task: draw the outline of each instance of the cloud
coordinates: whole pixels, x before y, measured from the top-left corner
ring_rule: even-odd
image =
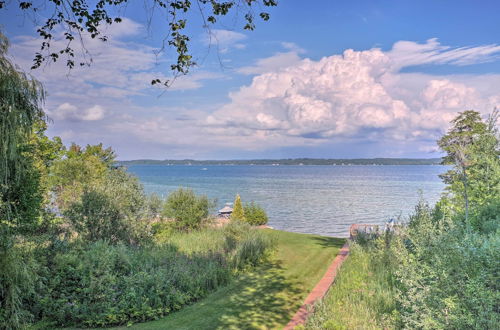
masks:
[[[239,69],[241,73],[256,74],[251,83],[230,94],[231,101],[207,117],[206,124],[217,129],[219,133],[233,136],[235,132],[245,132],[247,141],[260,142],[260,136],[266,136],[266,145],[275,146],[305,143],[305,140],[313,140],[317,143],[350,139],[393,142],[397,141],[434,142],[446,129],[450,120],[460,111],[475,109],[485,113],[500,105],[500,91],[482,88],[467,81],[481,81],[478,76],[461,77],[450,76],[444,77],[422,74],[408,74],[400,72],[403,67],[424,64],[441,64],[462,65],[494,60],[500,51],[500,46],[493,45],[474,47],[453,48],[440,45],[435,38],[425,43],[397,42],[391,51],[385,52],[376,48],[364,51],[345,50],[343,54],[326,57],[318,61],[294,58],[291,65],[278,65],[281,54],[258,60],[256,66]],[[480,77],[497,85],[500,81],[499,77],[484,75]]]
[[[92,131],[91,127],[99,125],[99,129],[95,133],[100,137],[106,130],[106,126],[118,116],[138,108],[135,116],[139,117],[148,115],[146,107],[136,107],[136,103],[149,98],[149,103],[158,102],[157,97],[166,90],[161,86],[151,86],[150,82],[156,78],[167,80],[172,79],[169,75],[168,65],[164,65],[164,59],[155,56],[153,47],[137,42],[139,36],[146,32],[141,24],[125,18],[122,23],[110,25],[105,34],[110,38],[106,43],[83,36],[85,47],[93,57],[91,67],[82,67],[78,65],[70,71],[65,65],[65,59],[30,72],[43,83],[48,95],[45,107],[52,121],[51,130],[56,134],[85,136],[86,131]],[[189,75],[179,77],[168,90],[169,96],[176,92],[183,92],[202,88],[207,81],[226,77],[221,72],[211,72],[195,68]],[[39,50],[40,40],[30,36],[19,36],[12,39],[11,54],[16,64],[28,71],[32,64],[32,56]],[[65,46],[64,40],[56,40],[52,42],[54,48]],[[77,57],[79,48],[75,48]],[[84,124],[92,121],[92,125]]]
[[[255,74],[260,74],[271,71],[276,70],[283,68],[289,67],[302,60],[296,51],[290,51],[292,52],[281,53],[277,53],[271,57],[265,58],[260,59],[256,61],[255,65],[251,66],[242,67],[236,70],[239,74],[240,73],[248,75]]]
[[[95,105],[91,107],[81,110],[74,105],[66,102],[60,105],[53,111],[48,110],[48,115],[53,119],[57,120],[70,121],[97,121],[103,119],[105,114],[105,110],[99,105]]]
[[[206,34],[203,39],[203,43],[207,46],[215,45],[220,53],[227,53],[231,48],[242,49],[246,48],[246,45],[240,42],[248,38],[245,34],[229,30],[221,29],[210,29]]]
[[[306,51],[294,43],[290,42],[282,42],[281,46],[288,51],[286,52],[278,52],[271,56],[266,58],[262,58],[257,60],[254,65],[242,67],[236,70],[236,72],[247,75],[251,75],[260,74],[277,70],[293,66],[301,60],[300,54],[306,53],[304,52]]]
[[[392,49],[388,54],[392,61],[395,69],[404,67],[427,64],[446,64],[462,66],[474,64],[494,61],[500,58],[500,45],[487,45],[472,47],[453,47],[441,45],[436,38],[426,40],[426,43],[421,44],[409,41],[400,41],[395,43]]]
[[[290,51],[293,51],[299,54],[307,53],[306,52],[306,50],[300,47],[296,44],[292,42],[281,42],[281,46],[286,49]]]
[[[441,45],[435,38],[423,43],[399,41],[388,52],[375,48],[362,51],[347,50],[340,54],[313,60],[304,57],[305,51],[293,43],[282,43],[280,52],[237,70],[239,74],[253,75],[251,83],[233,88],[226,98],[216,94],[206,81],[227,78],[226,74],[210,72],[199,69],[178,79],[165,97],[158,99],[159,90],[150,86],[149,81],[155,78],[169,78],[159,68],[152,47],[126,39],[139,35],[143,27],[128,20],[121,29],[113,32],[119,37],[106,43],[91,41],[86,45],[95,56],[92,68],[75,68],[67,78],[65,65],[54,65],[34,72],[45,85],[49,93],[47,107],[49,116],[55,121],[50,131],[81,144],[102,142],[116,147],[122,158],[152,157],[157,158],[211,158],[216,154],[223,158],[266,150],[281,150],[287,148],[325,150],[334,145],[345,151],[353,146],[369,151],[369,146],[378,145],[374,155],[418,155],[435,151],[435,140],[448,128],[448,122],[460,111],[474,108],[486,114],[500,103],[500,75],[463,74],[443,76],[403,71],[405,67],[423,65],[463,65],[495,60],[500,51],[497,45],[455,48]],[[17,62],[26,69],[31,63],[31,56],[39,45],[38,41],[28,36],[14,39],[13,53]],[[245,35],[225,30],[215,30],[223,47],[236,48],[246,39]]]

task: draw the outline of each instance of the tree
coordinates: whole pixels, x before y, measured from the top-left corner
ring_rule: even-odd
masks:
[[[19,70],[7,57],[9,43],[6,37],[0,31],[0,159],[0,220],[7,221],[8,227],[14,230],[31,226],[37,219],[43,199],[40,192],[40,174],[34,164],[34,160],[29,153],[29,145],[34,129],[35,124],[43,121],[45,117],[42,107],[45,95],[42,85],[30,76]]]
[[[104,152],[102,145],[92,146],[87,146],[87,148],[83,148],[73,143],[70,148],[65,153],[64,157],[54,162],[50,172],[50,177],[52,189],[55,194],[57,207],[64,212],[65,208],[79,200],[83,193],[93,187],[103,185],[111,168],[109,163],[101,157]]]
[[[33,136],[35,124],[43,121],[45,117],[42,106],[45,95],[41,84],[30,76],[19,70],[7,57],[7,53],[9,45],[7,38],[0,31],[0,328],[12,329],[21,328],[26,320],[30,318],[30,313],[26,310],[25,299],[33,290],[35,286],[34,273],[37,266],[27,251],[28,245],[16,244],[17,234],[35,229],[39,217],[43,198],[40,187],[40,173],[36,166],[36,161],[30,153],[30,140]]]
[[[238,193],[235,198],[233,209],[233,211],[231,214],[231,219],[233,220],[240,221],[244,221],[245,219],[245,215],[240,196]]]
[[[58,61],[62,56],[66,56],[66,65],[70,68],[75,67],[75,50],[72,45],[75,40],[84,42],[83,36],[87,35],[93,39],[98,39],[104,42],[108,40],[105,31],[107,26],[121,23],[122,19],[119,15],[129,2],[129,0],[101,0],[94,2],[83,0],[74,1],[70,0],[55,1],[51,0],[42,0],[37,3],[32,0],[17,0],[19,9],[27,14],[33,14],[45,11],[51,13],[48,19],[38,27],[37,32],[42,39],[40,51],[36,53],[32,68],[37,68],[47,61]],[[167,22],[166,33],[163,43],[159,49],[158,54],[162,53],[168,48],[175,50],[177,57],[170,66],[171,71],[176,75],[185,74],[196,64],[189,50],[190,37],[184,32],[188,25],[188,16],[190,23],[194,12],[201,21],[202,26],[210,33],[210,28],[222,17],[234,12],[237,20],[237,14],[243,12],[244,21],[243,30],[255,30],[255,16],[259,16],[262,20],[267,21],[270,16],[268,12],[260,11],[263,7],[272,7],[277,5],[277,0],[196,0],[192,2],[188,0],[152,0],[145,2],[146,13],[150,22],[159,10]],[[80,66],[90,65],[91,59],[83,46],[83,60],[77,62]],[[65,40],[64,46],[59,49],[52,50],[53,41],[59,39]],[[152,84],[162,83],[168,87],[169,82],[153,79]],[[0,0],[0,9],[6,6],[6,1]],[[58,31],[63,31],[62,36],[58,35]],[[258,14],[253,11],[258,8]]]
[[[173,192],[168,196],[163,209],[162,215],[175,220],[174,226],[180,230],[189,230],[199,228],[203,221],[207,219],[209,215],[209,211],[213,204],[206,196],[197,196],[192,189],[188,189],[180,188]]]
[[[267,224],[268,220],[268,217],[264,209],[259,205],[253,202],[245,204],[245,205],[243,209],[246,222],[247,222],[251,225],[258,226]]]
[[[451,123],[452,127],[438,142],[439,147],[447,153],[443,160],[443,164],[455,166],[453,168],[441,176],[443,180],[448,186],[448,191],[452,193],[452,197],[462,199],[464,203],[451,203],[457,206],[463,205],[466,221],[469,221],[469,213],[471,206],[476,208],[500,193],[500,180],[499,141],[497,127],[498,112],[494,111],[485,123],[479,113],[472,110],[461,112]]]
[[[106,240],[112,243],[122,242],[128,244],[141,244],[148,240],[149,236],[148,224],[145,218],[147,211],[146,201],[142,186],[136,177],[132,176],[122,169],[111,169],[106,173],[102,183],[92,186],[85,186],[84,191],[75,202],[70,203],[64,210],[64,214],[84,241]]]

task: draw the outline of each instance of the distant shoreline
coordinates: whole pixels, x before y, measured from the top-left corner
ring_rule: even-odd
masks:
[[[123,166],[132,165],[190,165],[194,166],[227,165],[267,165],[271,166],[304,165],[331,165],[345,166],[352,165],[441,165],[442,158],[416,159],[418,158],[370,158],[348,159],[325,159],[303,158],[298,158],[294,159],[264,159],[242,160],[193,160],[189,159],[179,160],[159,160],[145,159],[122,161],[117,161],[118,164]]]

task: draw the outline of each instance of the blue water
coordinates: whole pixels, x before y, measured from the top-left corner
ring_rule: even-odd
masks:
[[[263,206],[269,215],[269,225],[277,229],[305,233],[311,233],[338,237],[347,236],[349,226],[354,223],[382,224],[390,218],[405,217],[411,212],[421,196],[430,203],[435,203],[439,198],[444,186],[437,175],[446,171],[444,166],[265,166],[190,166],[132,165],[127,168],[132,173],[138,176],[148,193],[154,192],[163,197],[180,186],[192,188],[196,192],[217,200],[217,207],[223,207],[226,202],[232,202],[236,194],[240,194],[243,202],[254,201]]]

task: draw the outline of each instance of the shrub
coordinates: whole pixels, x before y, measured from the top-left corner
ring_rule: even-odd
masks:
[[[153,193],[148,196],[146,200],[148,217],[151,218],[155,218],[159,217],[162,212],[164,200],[159,196],[155,193]]]
[[[245,204],[245,205],[243,209],[244,210],[245,220],[247,222],[251,225],[257,226],[259,225],[263,225],[267,224],[268,220],[267,214],[263,208],[257,204],[253,202]]]
[[[445,218],[439,219],[433,218],[432,208],[421,208],[412,216],[409,228],[391,244],[391,249],[398,260],[398,266],[393,270],[397,280],[398,294],[398,301],[404,325],[409,328],[487,329],[496,327],[500,319],[496,309],[500,302],[499,288],[497,278],[500,256],[500,232],[497,231],[488,235],[472,231],[467,223]]]
[[[148,228],[148,223],[144,218],[147,212],[145,204],[145,198],[142,189],[136,178],[131,176],[122,170],[117,169],[109,172],[104,183],[89,190],[85,190],[78,201],[71,204],[64,213],[84,241],[94,242],[100,240],[107,240],[113,243],[121,242],[138,244],[148,240],[151,232]]]
[[[233,210],[231,214],[231,220],[240,221],[244,221],[245,219],[245,215],[240,196],[241,195],[237,194],[234,201]]]
[[[168,197],[164,205],[162,215],[175,220],[176,228],[182,230],[189,230],[199,228],[203,221],[208,219],[210,207],[211,209],[214,203],[205,196],[198,196],[190,189],[179,188],[179,189],[171,193]]]
[[[73,248],[56,255],[53,260],[46,286],[40,293],[39,305],[40,317],[51,320],[60,326],[82,325],[91,327],[124,324],[157,318],[179,309],[183,306],[204,296],[209,292],[228,281],[230,272],[223,258],[216,254],[196,255],[190,256],[177,252],[175,247],[167,244],[160,247],[132,248],[122,244],[110,245],[106,242],[100,241],[78,249]]]
[[[174,222],[170,221],[165,221],[161,220],[163,221],[159,221],[152,224],[152,232],[154,239],[155,242],[159,243],[163,243],[167,241],[176,231],[176,225]]]
[[[129,324],[158,318],[177,310],[205,296],[212,291],[228,282],[236,271],[257,263],[264,255],[270,243],[263,233],[252,229],[247,224],[236,224],[229,229],[215,228],[206,228],[188,233],[176,232],[161,244],[144,247],[131,247],[120,243],[112,245],[104,241],[99,241],[89,244],[75,245],[68,248],[56,249],[43,274],[44,282],[39,288],[37,298],[30,307],[37,318],[52,322],[52,326],[77,326],[98,327]],[[230,236],[235,244],[230,247],[225,243]]]

